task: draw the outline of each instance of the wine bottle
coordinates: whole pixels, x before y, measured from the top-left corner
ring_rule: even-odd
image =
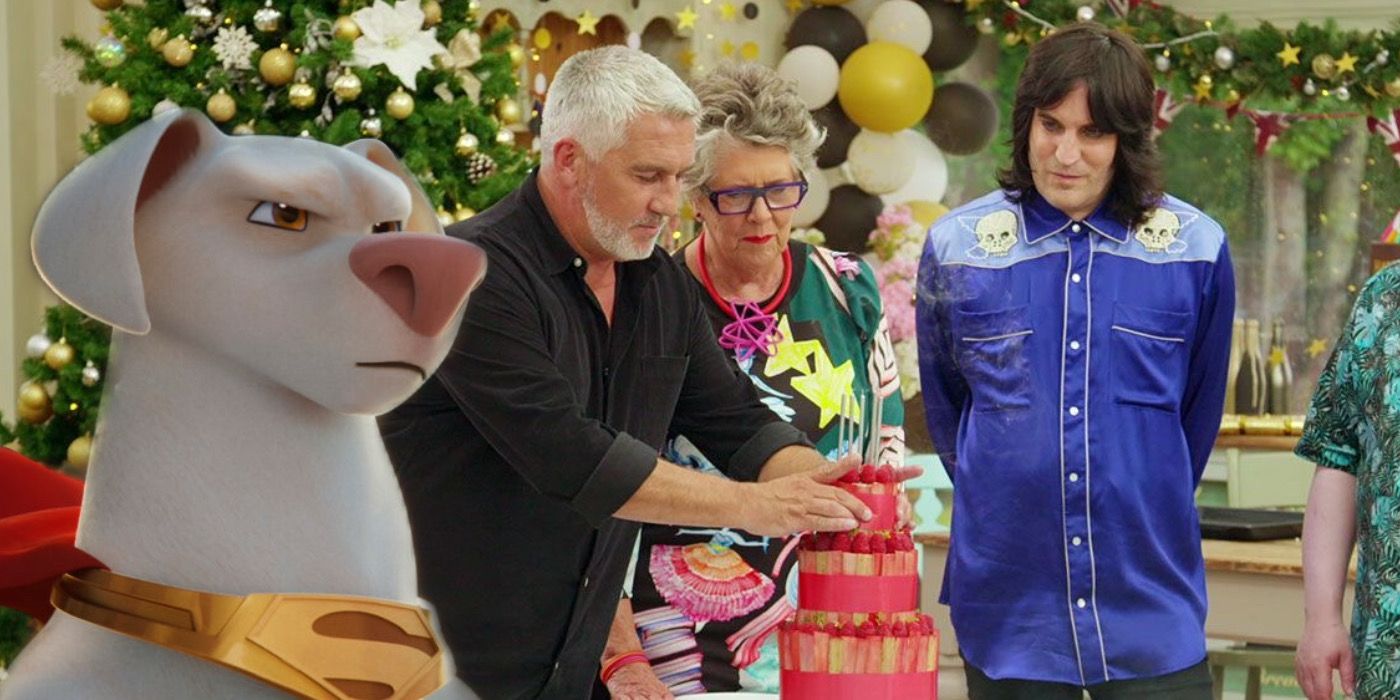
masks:
[[[1238,414],[1236,384],[1244,354],[1244,319],[1236,318],[1233,323],[1228,365],[1224,413],[1229,414]]]
[[[1261,350],[1260,321],[1253,319],[1245,321],[1245,350],[1236,384],[1236,398],[1239,415],[1262,415],[1267,407],[1267,382],[1266,369]]]
[[[1272,326],[1270,348],[1268,362],[1268,382],[1269,390],[1268,413],[1278,416],[1289,415],[1292,381],[1292,372],[1287,356],[1287,349],[1282,319],[1274,319]]]

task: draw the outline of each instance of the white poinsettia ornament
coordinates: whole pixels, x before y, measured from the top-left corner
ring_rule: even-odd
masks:
[[[416,75],[422,69],[431,68],[433,56],[446,52],[446,48],[435,39],[435,29],[423,29],[424,14],[417,0],[401,0],[393,5],[376,0],[373,5],[354,12],[352,18],[363,33],[355,40],[350,66],[369,67],[382,64],[410,90],[416,90]]]

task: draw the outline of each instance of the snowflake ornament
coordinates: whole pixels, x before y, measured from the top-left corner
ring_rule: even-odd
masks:
[[[245,28],[241,26],[229,27],[225,26],[219,29],[213,42],[212,50],[219,59],[226,70],[251,70],[251,55],[257,48],[257,44]]]
[[[62,96],[70,95],[77,91],[80,85],[78,76],[83,66],[82,60],[72,54],[66,52],[50,59],[41,70],[39,76],[42,82],[50,87],[55,94]]]

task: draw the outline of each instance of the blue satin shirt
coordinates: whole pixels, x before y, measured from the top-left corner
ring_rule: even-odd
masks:
[[[1225,234],[1215,220],[1169,195],[1142,225],[1131,229],[1109,217],[1104,206],[1084,220],[1072,220],[1032,191],[1018,204],[997,191],[948,213],[929,232],[919,269],[917,319],[922,389],[931,436],[954,485],[951,544],[941,599],[948,606],[964,658],[991,677],[1088,684],[1156,676],[1187,668],[1205,659],[1206,582],[1194,492],[1219,429],[1234,309],[1234,278]]]

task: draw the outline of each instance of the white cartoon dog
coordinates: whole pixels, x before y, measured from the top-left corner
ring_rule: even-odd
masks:
[[[40,698],[414,698],[429,694],[451,678],[451,662],[419,600],[409,527],[402,497],[372,417],[407,398],[448,353],[470,291],[485,273],[482,250],[444,235],[427,199],[383,143],[365,139],[342,148],[298,138],[223,135],[198,111],[170,111],[154,117],[81,164],[54,189],[35,221],[34,259],[43,278],[65,300],[116,329],[76,545],[109,567],[66,577],[55,590],[56,613],[22,654],[0,689],[5,700]],[[434,697],[472,697],[466,687],[454,679]]]

